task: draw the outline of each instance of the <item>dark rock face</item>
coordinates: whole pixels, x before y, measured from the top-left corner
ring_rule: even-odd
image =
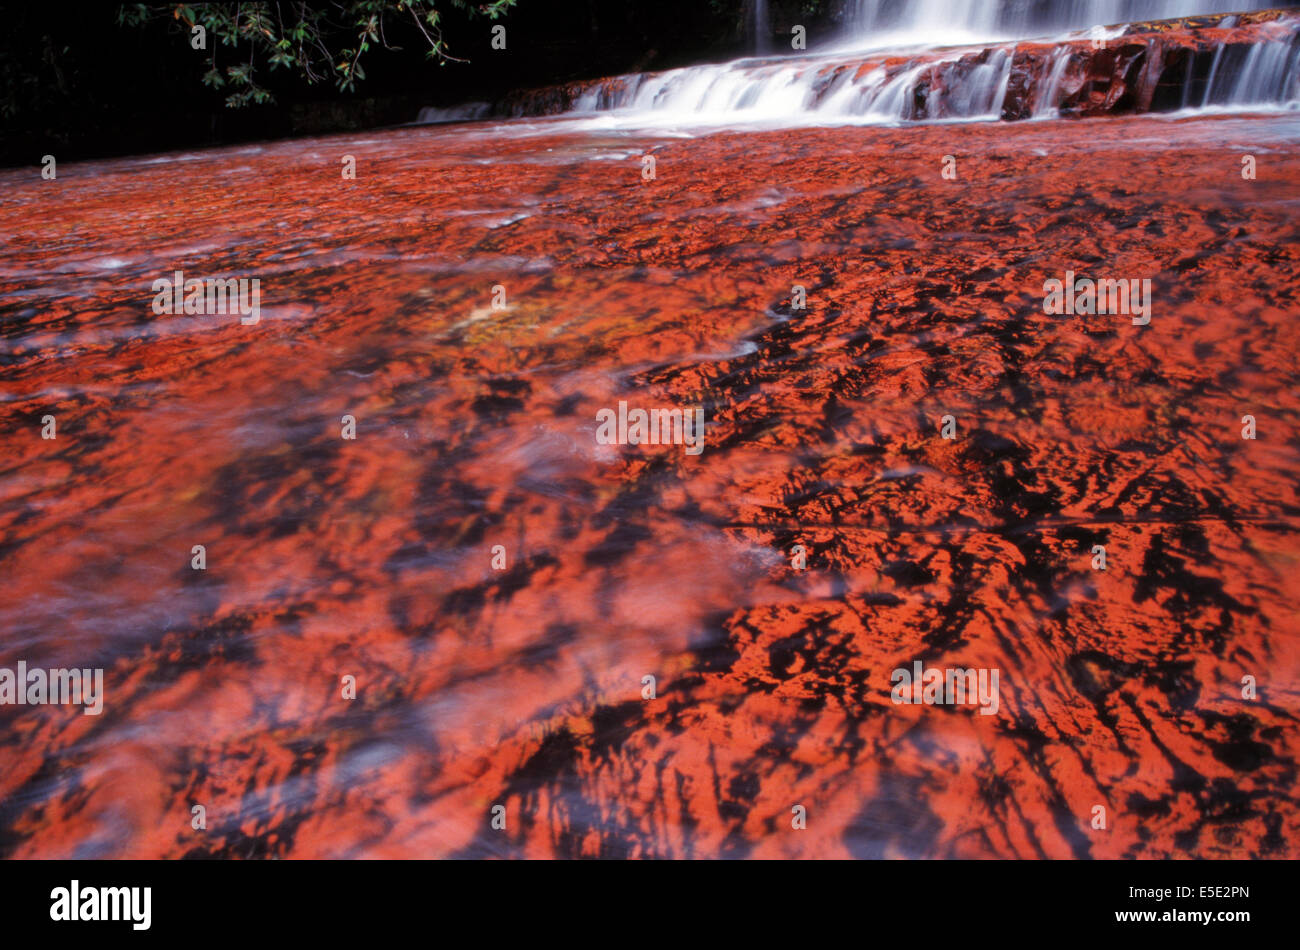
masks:
[[[1243,62],[1259,42],[1284,39],[1300,50],[1300,34],[1285,27],[1292,20],[1276,11],[1253,15],[1247,22],[1232,27],[1184,21],[1130,27],[1123,37],[1104,49],[1093,50],[1086,44],[1075,44],[1057,91],[1055,104],[1064,117],[1085,117],[1170,111],[1201,100],[1216,61]],[[1029,55],[1024,63],[1027,75],[1042,69],[1042,58]]]

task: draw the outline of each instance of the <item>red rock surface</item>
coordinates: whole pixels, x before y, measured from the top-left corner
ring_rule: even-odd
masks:
[[[1300,129],[1294,118],[1137,120],[761,132],[682,139],[580,134],[549,126],[430,128],[78,166],[45,183],[33,171],[0,172],[0,575],[0,665],[105,666],[105,713],[50,707],[0,707],[0,852],[9,857],[847,856],[934,857],[1300,856],[1296,776],[1300,547],[1298,346]],[[596,445],[595,413],[624,399],[634,406],[705,406],[706,450]],[[262,279],[262,320],[152,314],[152,281],[174,271]],[[913,663],[1000,669],[1000,711],[892,703],[889,672]],[[1153,317],[1045,315],[1043,283],[1066,273],[1153,280]],[[339,180],[341,155],[357,156],[358,180]],[[189,569],[193,544],[207,545],[207,571]],[[1241,154],[1258,156],[1258,180],[1241,178]],[[807,286],[807,311],[790,309],[791,285]],[[356,415],[358,439],[340,439],[341,415]],[[657,179],[641,180],[644,150],[657,156]],[[509,310],[491,310],[492,285],[505,285]],[[39,438],[43,415],[58,417],[58,439]],[[1092,570],[1092,545],[1107,546],[1108,570]],[[958,420],[955,441],[938,437],[943,414]],[[1245,413],[1258,419],[1259,439],[1241,439]],[[207,830],[191,829],[192,805],[207,808]],[[491,569],[494,544],[506,546],[508,570]],[[808,549],[807,571],[791,568],[793,545]],[[340,697],[341,676],[357,677],[356,700]],[[942,156],[956,156],[959,178],[941,178]],[[1242,676],[1258,678],[1258,698],[1242,699]],[[807,808],[807,830],[791,829],[793,806]],[[657,698],[641,698],[643,676],[657,676]]]

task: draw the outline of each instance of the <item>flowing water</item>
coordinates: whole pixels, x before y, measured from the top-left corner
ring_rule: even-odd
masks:
[[[842,41],[848,47],[862,49],[950,45],[991,40],[1033,38],[1096,27],[1209,14],[1243,12],[1287,5],[1266,0],[1058,0],[1048,3],[1018,0],[855,0],[852,16]]]
[[[569,114],[606,117],[605,127],[765,124],[892,124],[922,118],[993,120],[1007,116],[1018,84],[1036,86],[1035,118],[1056,117],[1061,103],[1061,78],[1079,55],[1079,45],[1043,43],[1048,31],[1098,24],[1085,39],[1122,47],[1121,31],[1101,28],[1115,19],[1089,19],[1129,7],[1164,13],[1188,14],[1199,4],[1184,2],[1066,4],[1055,18],[1006,17],[1005,8],[990,4],[963,4],[953,16],[941,17],[932,7],[946,7],[948,1],[911,5],[902,33],[881,27],[895,22],[882,13],[863,15],[843,43],[815,54],[750,59],[621,77],[615,82],[593,84],[573,101]],[[1196,79],[1198,56],[1188,55],[1175,78],[1186,82],[1179,106],[1184,110],[1247,107],[1287,110],[1300,107],[1300,13],[1264,27],[1254,43],[1233,43],[1230,32],[1237,18],[1225,20],[1221,42],[1198,57],[1209,77]],[[474,117],[467,111],[425,115],[425,121]],[[952,23],[936,42],[925,23]],[[1079,40],[1079,33],[1061,38]]]
[[[105,669],[104,712],[53,706],[0,706],[0,853],[9,856],[752,856],[1017,857],[1300,856],[1296,771],[1300,633],[1292,592],[1300,583],[1300,335],[1300,113],[1219,115],[859,128],[599,128],[572,116],[396,130],[60,166],[55,182],[26,169],[0,172],[0,663]],[[894,703],[890,672],[914,663],[1001,671],[998,711]],[[1067,273],[1152,280],[1152,316],[1044,313],[1044,284]],[[261,280],[260,316],[154,313],[154,282],[174,273]],[[617,405],[704,408],[705,446],[601,444],[597,416]],[[1098,803],[1111,815],[1106,833],[1090,826]]]

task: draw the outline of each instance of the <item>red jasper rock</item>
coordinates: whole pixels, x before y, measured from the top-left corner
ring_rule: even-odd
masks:
[[[1142,116],[1091,121],[755,131],[668,138],[654,132],[583,133],[539,123],[417,128],[60,167],[56,182],[25,169],[0,172],[0,630],[0,665],[105,667],[104,714],[59,706],[0,706],[0,853],[7,857],[865,856],[870,857],[1298,857],[1300,465],[1300,233],[1295,212],[1300,146],[1294,117],[1171,119]],[[151,282],[174,272],[261,279],[261,318],[153,314]],[[638,407],[704,407],[706,448],[598,444],[596,415],[624,400]],[[999,711],[894,702],[890,671],[914,664],[999,670]],[[1044,311],[1045,282],[1066,274],[1152,281],[1152,317]],[[1081,111],[1129,107],[1143,46],[1129,39],[1105,57],[1082,53],[1067,75]],[[1022,50],[1017,110],[1032,112],[1032,56]],[[357,158],[356,180],[339,180],[340,155]],[[653,148],[658,175],[643,180],[641,156]],[[206,571],[190,568],[194,544],[207,546]],[[1256,179],[1242,178],[1244,150],[1259,160]],[[43,416],[57,417],[57,439],[40,438]],[[356,440],[339,437],[343,415],[356,418]],[[1258,439],[1241,438],[1243,415],[1257,419]]]

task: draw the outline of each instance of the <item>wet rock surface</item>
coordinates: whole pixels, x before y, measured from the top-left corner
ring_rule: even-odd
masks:
[[[61,168],[57,182],[0,173],[0,431],[0,664],[106,668],[104,714],[57,706],[0,708],[0,853],[12,857],[696,856],[1028,857],[1299,856],[1296,772],[1300,550],[1298,339],[1300,130],[1294,118],[1135,120],[761,132],[680,138],[572,132],[562,124],[420,129]],[[173,272],[262,279],[261,317],[153,315],[151,283]],[[707,447],[598,445],[596,413],[619,404],[705,408]],[[915,663],[1000,670],[1000,709],[894,703],[890,671]],[[1152,280],[1152,316],[1044,314],[1044,282],[1066,274]],[[339,181],[340,155],[357,156],[358,179]],[[192,545],[207,545],[207,570],[191,570]],[[1258,179],[1242,179],[1242,153],[1258,157]],[[339,438],[343,414],[356,416],[357,439]],[[58,418],[57,439],[40,439],[44,415]],[[194,804],[206,807],[207,830],[190,827]],[[1244,414],[1258,420],[1258,439],[1242,439]],[[356,677],[356,700],[341,698],[341,677]]]

